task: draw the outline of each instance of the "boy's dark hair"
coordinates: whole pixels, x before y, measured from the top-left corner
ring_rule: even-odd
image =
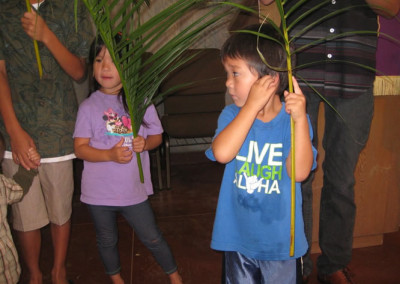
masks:
[[[259,77],[267,75],[273,76],[278,75],[280,82],[277,92],[280,96],[288,85],[288,75],[287,71],[276,71],[275,68],[282,70],[287,70],[286,52],[283,47],[283,46],[272,40],[247,32],[235,32],[228,38],[222,47],[221,52],[221,58],[223,62],[227,57],[245,60],[250,68],[251,69],[258,73]],[[264,34],[277,40],[283,44],[283,39],[279,32],[269,24],[267,24],[249,26],[243,29],[259,33]],[[269,66],[265,64],[258,53],[257,49],[261,52]],[[292,56],[292,67],[294,67],[294,56]]]

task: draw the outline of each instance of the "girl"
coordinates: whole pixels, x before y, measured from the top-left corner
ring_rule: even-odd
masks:
[[[146,112],[137,137],[133,139],[130,120],[121,81],[115,65],[103,41],[99,38],[92,44],[91,59],[96,90],[81,105],[78,112],[74,135],[74,147],[76,156],[84,161],[84,168],[82,176],[81,201],[87,204],[94,222],[98,249],[106,271],[113,283],[124,283],[120,273],[120,263],[117,245],[118,239],[116,218],[118,213],[122,214],[140,239],[152,253],[159,264],[169,277],[171,283],[182,283],[176,264],[169,247],[155,222],[154,216],[148,200],[148,195],[153,193],[150,174],[149,156],[148,151],[155,148],[161,144],[163,130],[155,108],[152,104]],[[140,182],[137,162],[133,151],[141,154],[144,177],[144,183]]]

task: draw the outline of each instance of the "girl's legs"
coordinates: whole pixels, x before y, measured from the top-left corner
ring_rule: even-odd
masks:
[[[110,275],[110,278],[113,284],[123,284],[125,283],[123,279],[122,278],[120,273],[116,273],[118,274]]]
[[[154,257],[165,273],[169,275],[171,283],[182,283],[181,278],[177,270],[177,266],[171,251],[156,223],[152,209],[148,200],[138,204],[121,208],[121,213],[135,231],[136,234],[143,243],[151,252]]]
[[[119,273],[120,271],[120,262],[119,253],[117,245],[118,239],[118,231],[116,219],[120,207],[108,206],[102,206],[88,205],[89,210],[91,214],[95,226],[96,234],[97,245],[100,256],[105,267],[106,272],[111,278],[114,283],[124,283]]]

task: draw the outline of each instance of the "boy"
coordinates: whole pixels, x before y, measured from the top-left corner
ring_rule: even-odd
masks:
[[[41,246],[41,228],[50,223],[52,242],[54,251],[51,275],[52,283],[67,284],[66,258],[71,225],[72,199],[74,187],[72,159],[74,160],[72,135],[78,106],[72,80],[81,81],[86,75],[86,60],[93,37],[92,23],[83,2],[79,0],[76,13],[74,7],[74,1],[52,0],[39,1],[33,0],[29,1],[32,6],[31,12],[27,12],[26,1],[18,0],[1,3],[0,17],[0,130],[7,142],[7,149],[2,165],[5,176],[12,177],[20,165],[27,169],[35,169],[39,166],[28,157],[28,150],[32,148],[37,149],[42,157],[39,172],[28,193],[22,201],[12,206],[13,225],[20,244],[22,259],[26,262],[27,271],[22,280],[34,284],[43,284],[43,275],[39,265]],[[33,44],[33,39],[37,41],[42,65],[43,75],[40,80]],[[76,31],[75,20],[79,25]]]
[[[23,196],[29,188],[37,171],[33,170],[28,171],[20,166],[18,172],[13,177],[13,179],[5,177],[3,174],[0,174],[0,248],[0,283],[10,284],[14,284],[18,282],[21,270],[18,259],[18,255],[12,238],[11,233],[7,219],[7,208],[9,204],[12,204],[20,201]],[[5,142],[3,137],[0,132],[0,164],[3,159],[5,150]],[[32,160],[39,162],[41,157],[39,155],[32,147],[29,151],[29,155]]]
[[[286,62],[286,54],[282,47],[274,41],[262,38],[250,33],[235,33],[224,44],[221,51],[222,62],[227,72],[226,87],[235,104],[225,107],[219,118],[217,130],[210,149],[205,152],[210,159],[226,164],[216,214],[211,245],[213,249],[224,251],[226,283],[296,283],[296,259],[302,256],[308,248],[304,232],[301,205],[300,182],[305,179],[316,165],[316,151],[311,142],[312,132],[305,109],[306,101],[294,78],[294,94],[283,90],[287,87],[287,72],[276,72],[262,62],[257,50],[261,52],[269,65],[285,70]],[[295,122],[295,173],[296,189],[295,250],[293,258],[289,256],[290,250],[291,158],[291,146],[290,115]],[[279,33],[269,25],[264,25],[259,32],[281,40]],[[258,31],[259,26],[249,26],[247,30]],[[284,92],[284,103],[279,99]]]

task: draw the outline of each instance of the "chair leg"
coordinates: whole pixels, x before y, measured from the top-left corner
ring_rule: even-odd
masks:
[[[165,135],[165,139],[164,140],[165,144],[165,148],[166,166],[166,175],[167,185],[167,189],[169,189],[171,188],[171,184],[170,161],[170,143],[169,136],[167,135]]]
[[[156,152],[156,158],[157,168],[158,182],[159,190],[162,190],[163,185],[162,176],[161,162],[160,147],[157,147]]]

